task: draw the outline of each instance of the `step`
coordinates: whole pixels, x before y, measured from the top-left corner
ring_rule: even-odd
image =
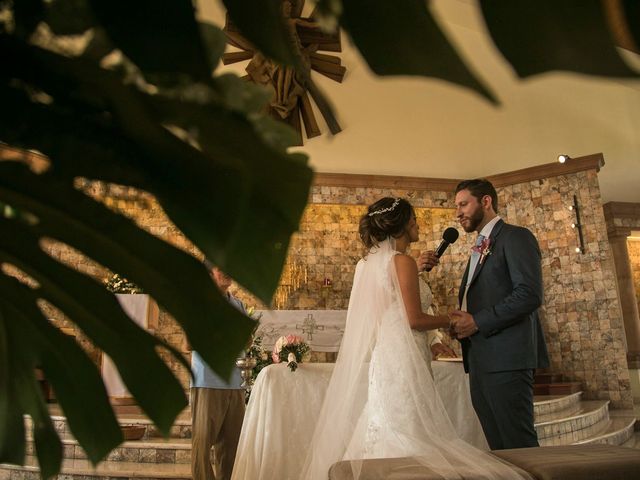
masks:
[[[588,431],[581,432],[586,438],[591,436],[591,432],[599,422],[609,419],[608,410],[609,400],[593,400],[591,401],[581,401],[577,410],[572,407],[568,412],[563,411],[555,412],[539,416],[535,421],[535,426],[539,439],[586,430]]]
[[[598,444],[621,445],[633,438],[633,430],[634,418],[612,418],[614,419],[604,420],[588,428],[549,437],[539,440],[541,446],[553,446],[575,444],[573,445],[586,444]]]
[[[634,424],[637,422],[635,418],[630,419],[620,417],[622,418],[611,418],[608,423],[606,430],[591,438],[575,442],[575,444],[599,444],[620,445],[632,438],[634,435]]]
[[[564,375],[560,373],[536,373],[534,377],[534,384],[548,384],[558,382],[564,382]]]
[[[189,464],[191,460],[191,439],[171,438],[167,439],[161,438],[159,439],[144,439],[132,441],[126,441],[110,452],[106,460],[113,462],[132,462],[166,464]],[[63,459],[87,459],[86,454],[76,440],[70,434],[66,433],[61,436],[63,447]],[[27,455],[34,455],[33,441],[29,439],[26,446]]]
[[[537,419],[540,415],[545,415],[561,411],[567,411],[571,406],[580,404],[582,392],[578,392],[566,395],[539,395],[534,397],[534,415]]]
[[[621,446],[629,448],[633,448],[638,449],[640,450],[640,434],[636,431],[628,440],[624,442]]]
[[[582,386],[581,382],[556,382],[554,383],[544,383],[534,384],[534,395],[562,395],[574,393],[581,391]]]
[[[137,480],[144,479],[182,480],[191,478],[191,468],[189,464],[159,464],[128,462],[113,462],[105,461],[94,467],[88,460],[74,459],[63,460],[61,473],[57,476],[57,480],[95,480],[100,477]],[[36,458],[28,455],[24,466],[0,464],[0,480],[41,480],[40,474]]]
[[[146,439],[165,438],[162,434],[149,418],[143,415],[131,414],[118,415],[118,422],[122,425],[145,425],[146,431],[142,438]],[[176,420],[170,430],[169,438],[180,439],[186,439],[191,438],[191,421],[190,416],[186,417],[181,414]],[[70,429],[68,426],[66,417],[59,415],[52,415],[52,420],[55,429],[58,434],[62,436],[66,434],[71,434]],[[25,415],[25,423],[27,431],[31,431],[31,419]]]

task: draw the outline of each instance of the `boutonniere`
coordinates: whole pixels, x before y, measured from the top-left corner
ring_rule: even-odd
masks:
[[[486,258],[492,253],[490,248],[491,240],[489,237],[483,239],[480,245],[472,246],[472,250],[480,254],[479,264],[482,264]]]

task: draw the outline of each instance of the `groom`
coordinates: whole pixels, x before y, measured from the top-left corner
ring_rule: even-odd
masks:
[[[541,256],[537,241],[531,232],[525,228],[507,224],[497,214],[497,195],[494,187],[488,180],[465,180],[457,186],[455,200],[457,219],[466,232],[479,232],[464,274],[459,294],[460,309],[451,313],[452,333],[461,341],[465,369],[469,374],[471,397],[491,450],[538,446],[533,413],[533,382],[535,369],[549,366],[548,355],[537,311],[542,302]]]

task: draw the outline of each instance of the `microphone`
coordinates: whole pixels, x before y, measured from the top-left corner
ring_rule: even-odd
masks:
[[[448,227],[443,233],[443,238],[441,242],[436,249],[435,252],[436,257],[440,258],[444,253],[450,244],[452,244],[456,242],[459,236],[458,230],[452,227]],[[430,271],[432,268],[427,267],[424,271]]]

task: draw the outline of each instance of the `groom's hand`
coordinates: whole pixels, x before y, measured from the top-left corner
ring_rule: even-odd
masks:
[[[452,320],[452,328],[454,331],[457,338],[459,339],[468,337],[474,334],[479,330],[471,314],[458,310],[456,310],[450,313],[450,317]]]

